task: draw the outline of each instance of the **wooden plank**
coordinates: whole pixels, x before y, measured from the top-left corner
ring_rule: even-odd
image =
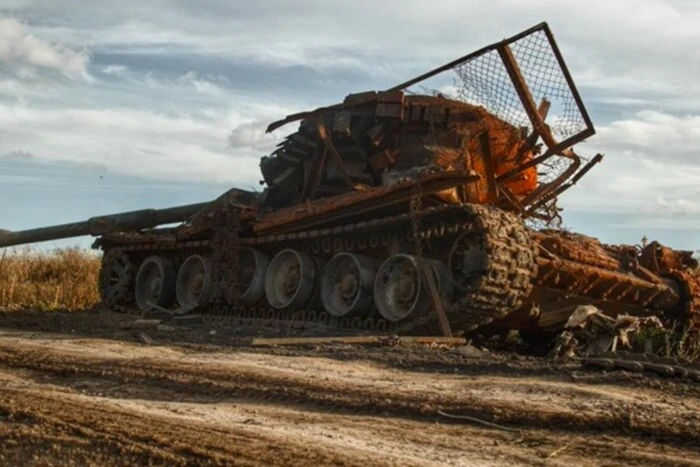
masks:
[[[392,343],[423,344],[462,345],[466,344],[466,339],[459,337],[417,336],[332,336],[328,337],[301,337],[279,338],[254,338],[250,344],[254,346],[300,345],[312,345],[337,343],[346,344],[381,344]]]
[[[425,281],[438,317],[441,330],[445,338],[452,338],[452,333],[450,324],[444,309],[443,303],[431,268],[426,261],[421,269],[422,274]]]
[[[488,201],[491,203],[495,202],[498,198],[498,186],[495,175],[494,163],[491,150],[490,139],[488,131],[484,131],[479,136],[479,141],[483,158],[488,192]]]
[[[346,111],[337,112],[334,116],[333,129],[333,133],[343,136],[347,136],[350,134],[351,126],[351,119],[352,115]]]

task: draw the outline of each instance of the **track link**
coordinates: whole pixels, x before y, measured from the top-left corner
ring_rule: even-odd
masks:
[[[502,318],[521,306],[532,290],[537,273],[537,267],[535,259],[536,247],[522,221],[515,216],[498,209],[480,205],[463,205],[460,214],[463,224],[473,226],[460,237],[468,240],[468,244],[455,243],[455,248],[464,247],[474,247],[481,251],[486,259],[484,270],[480,271],[477,279],[467,284],[456,284],[463,293],[446,311],[452,328],[458,332],[467,332]],[[438,316],[434,313],[419,321],[401,326],[404,331],[417,331],[435,333],[438,325]],[[449,265],[453,273],[453,277],[457,277],[457,265],[450,261]],[[450,255],[450,260],[454,259],[454,248]]]
[[[448,312],[449,317],[459,322],[464,329],[470,330],[504,317],[521,306],[524,300],[530,295],[537,273],[537,266],[535,260],[536,248],[524,225],[517,217],[501,210],[477,205],[471,205],[467,207],[482,234],[482,246],[486,252],[487,262],[487,270],[479,278],[466,295],[451,306]]]
[[[657,355],[648,353],[635,353],[622,351],[601,354],[583,359],[584,366],[601,368],[607,370],[624,370],[636,372],[642,372],[647,371],[669,377],[680,377],[687,378],[700,383],[700,364],[691,362],[680,358],[666,357],[661,357]]]

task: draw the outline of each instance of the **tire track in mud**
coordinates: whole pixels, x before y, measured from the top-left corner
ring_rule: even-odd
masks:
[[[3,417],[12,419],[23,428],[14,436],[28,452],[30,458],[55,457],[64,465],[69,458],[74,464],[127,465],[139,464],[190,465],[212,464],[263,465],[315,464],[330,465],[506,465],[541,464],[554,452],[565,446],[567,451],[558,458],[546,462],[551,465],[600,465],[600,460],[638,465],[693,465],[691,452],[639,440],[597,439],[585,435],[559,436],[538,432],[525,435],[478,429],[466,426],[423,423],[397,419],[301,412],[286,407],[257,405],[249,406],[234,405],[238,419],[229,417],[225,406],[197,405],[202,414],[186,412],[182,406],[163,403],[152,405],[139,400],[96,398],[79,394],[65,393],[48,385],[35,385],[28,389],[24,370],[7,385],[8,372],[0,370],[0,381],[4,388],[0,395],[0,446],[7,447],[8,437],[3,429]],[[40,424],[43,431],[32,429]],[[4,457],[11,461],[18,457]]]
[[[272,457],[272,465],[285,465],[296,464],[303,460],[305,465],[435,465],[455,462],[463,463],[470,459],[488,463],[489,455],[478,456],[464,449],[463,441],[465,434],[493,442],[491,438],[453,426],[441,426],[372,417],[339,417],[332,414],[299,412],[286,407],[238,404],[191,404],[151,403],[138,400],[90,398],[86,396],[53,392],[48,399],[32,389],[25,398],[35,404],[41,404],[42,410],[51,412],[57,408],[56,401],[76,414],[90,412],[92,422],[101,426],[98,435],[106,433],[123,444],[134,443],[138,449],[143,445],[156,447],[155,453],[160,454],[169,447],[158,441],[164,439],[174,439],[171,458],[197,463],[205,459],[217,462],[231,458],[247,460],[256,465],[268,463],[267,459]],[[148,423],[153,429],[145,433],[130,426]],[[260,453],[260,445],[274,445],[271,451]],[[104,424],[103,416],[116,418],[118,422]],[[70,423],[85,423],[81,415]],[[182,427],[194,435],[180,435]],[[157,443],[140,441],[149,437],[155,439]],[[188,407],[195,407],[200,413],[192,413]],[[522,463],[527,457],[514,455]],[[289,453],[280,457],[279,448]],[[89,431],[91,439],[96,438],[94,430]]]
[[[380,415],[416,420],[450,422],[435,416],[438,410],[473,416],[524,429],[555,429],[563,433],[604,432],[628,436],[648,435],[678,446],[697,441],[700,428],[700,413],[691,405],[685,411],[674,406],[649,405],[642,401],[603,397],[605,391],[598,388],[588,392],[580,387],[570,389],[576,397],[596,396],[599,400],[574,410],[547,403],[546,398],[538,401],[536,390],[546,390],[546,384],[533,385],[531,389],[533,404],[525,404],[520,400],[489,398],[486,391],[469,391],[469,384],[465,382],[465,393],[432,391],[419,388],[415,391],[400,387],[401,379],[392,384],[367,384],[360,380],[350,385],[347,380],[317,377],[296,373],[290,369],[245,365],[222,364],[204,356],[199,360],[171,349],[159,356],[146,356],[135,346],[125,351],[136,354],[130,358],[118,355],[108,358],[92,354],[87,350],[81,354],[24,342],[0,341],[0,364],[7,367],[28,370],[60,380],[108,380],[117,385],[128,385],[131,395],[148,398],[156,390],[159,398],[181,399],[184,395],[192,401],[240,401],[292,405],[311,410],[319,410],[350,414]],[[234,362],[247,357],[233,352],[229,356]],[[471,384],[478,388],[484,384],[481,378]],[[436,375],[436,385],[440,385],[439,379],[446,376]],[[566,391],[562,386],[551,391]]]
[[[20,390],[4,389],[0,394],[0,417],[29,427],[14,437],[34,456],[45,450],[56,450],[58,444],[71,451],[76,447],[95,449],[99,455],[96,460],[93,452],[86,456],[92,461],[101,459],[112,465],[117,458],[122,463],[181,465],[189,465],[205,463],[222,464],[235,461],[236,465],[288,465],[301,459],[314,465],[337,465],[360,466],[369,460],[346,452],[341,454],[321,446],[312,446],[254,432],[233,427],[223,430],[203,425],[192,426],[193,430],[184,430],[181,422],[163,417],[155,417],[79,399],[24,389]],[[32,436],[31,426],[39,424],[52,427],[57,434],[48,436]],[[5,444],[11,437],[0,430],[0,443]]]

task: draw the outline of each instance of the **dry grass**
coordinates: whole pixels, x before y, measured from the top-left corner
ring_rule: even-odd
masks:
[[[651,346],[652,352],[665,357],[680,357],[692,361],[700,361],[700,331],[686,327],[673,327],[668,329],[646,329],[639,333],[635,338],[633,345],[635,351],[643,352],[647,350],[647,346]]]
[[[67,248],[46,252],[35,251],[31,249],[5,250],[0,254],[0,307],[7,309],[28,308],[39,310],[78,310],[91,307],[99,301],[97,282],[100,266],[100,256],[92,251],[76,248]]]

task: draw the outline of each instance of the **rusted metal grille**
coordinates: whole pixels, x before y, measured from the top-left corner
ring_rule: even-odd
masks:
[[[546,23],[541,23],[515,36],[485,47],[395,87],[391,90],[407,89],[445,71],[451,70],[458,75],[454,83],[454,95],[450,97],[475,105],[481,105],[492,114],[517,127],[526,127],[531,133],[535,128],[525,109],[519,91],[529,94],[536,105],[545,100],[550,104],[547,123],[558,144],[558,150],[568,147],[594,134],[594,128],[550,29]],[[522,83],[516,83],[508,72],[501,54],[505,48],[510,50],[523,79]]]
[[[544,29],[539,29],[509,44],[534,101],[538,103],[544,99],[548,100],[551,104],[549,124],[553,134],[558,140],[564,140],[587,129],[588,125],[570,87],[563,70],[558,61],[552,46]],[[468,103],[482,105],[493,114],[517,127],[527,127],[531,131],[532,125],[523,107],[514,85],[497,50],[491,50],[455,66],[452,70],[458,75],[460,82],[456,83],[457,98]]]

